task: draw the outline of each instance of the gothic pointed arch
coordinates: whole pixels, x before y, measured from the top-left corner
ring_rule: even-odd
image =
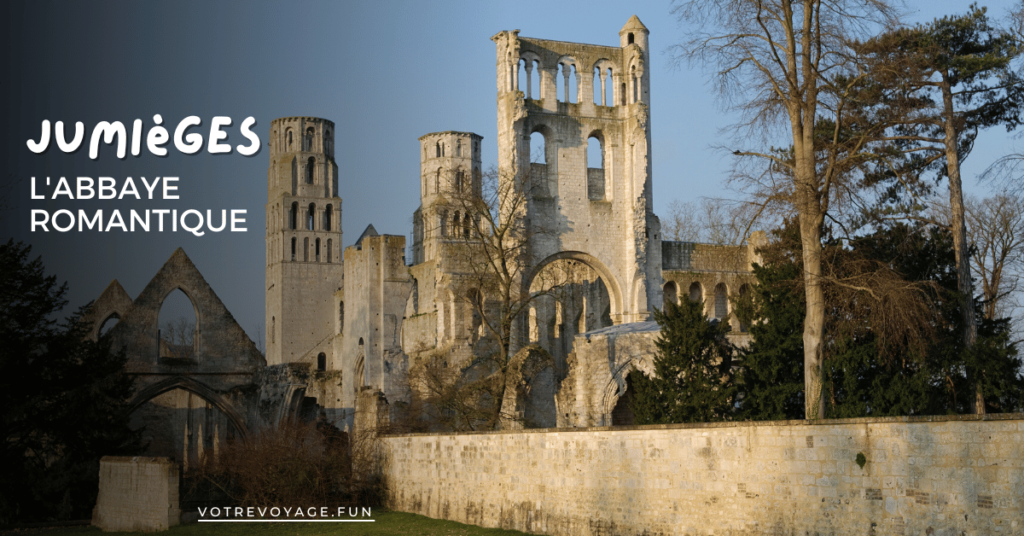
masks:
[[[204,399],[224,414],[242,437],[243,441],[247,441],[249,431],[245,421],[235,407],[216,391],[193,378],[182,375],[177,375],[154,383],[135,393],[128,405],[128,413],[133,412],[150,400],[166,392],[176,389],[180,389],[191,392]]]

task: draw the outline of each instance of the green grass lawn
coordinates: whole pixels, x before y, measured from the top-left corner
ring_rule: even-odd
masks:
[[[429,536],[519,536],[527,534],[517,531],[498,529],[488,529],[449,521],[437,520],[414,514],[395,512],[374,511],[372,523],[200,523],[177,526],[163,533],[169,536],[246,535],[274,536],[339,535],[381,536],[390,535]],[[88,534],[109,536],[148,535],[155,533],[105,533],[93,526],[50,529],[29,529],[3,533],[8,535],[43,536],[55,536]]]

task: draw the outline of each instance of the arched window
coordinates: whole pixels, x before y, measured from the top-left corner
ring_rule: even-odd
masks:
[[[333,263],[333,254],[332,239],[327,239],[326,247],[326,251],[327,263]]]
[[[596,131],[588,137],[587,144],[586,160],[587,164],[587,176],[588,198],[591,200],[605,200],[607,189],[606,185],[607,175],[607,170],[605,169],[603,139],[601,132]]]
[[[287,132],[287,148],[289,151],[292,150],[293,144],[293,133],[291,129],[290,128]]]
[[[440,158],[442,155],[442,145],[440,141],[439,140],[436,144],[436,157]]]
[[[328,154],[333,153],[333,141],[332,134],[328,129],[324,134],[324,152]]]
[[[434,192],[435,194],[439,193],[440,183],[441,170],[442,169],[438,168],[435,175],[435,185]]]
[[[294,196],[297,192],[297,184],[298,170],[297,157],[293,157],[292,161],[291,172],[291,192]]]
[[[440,234],[443,238],[448,236],[448,211],[446,210],[442,212],[441,220],[439,225],[440,229]]]
[[[303,261],[308,263],[309,259],[309,239],[310,238],[306,237],[303,242]]]
[[[464,182],[465,178],[465,173],[461,169],[456,173],[455,184],[455,192],[461,193],[465,186]]]
[[[604,100],[603,96],[604,92],[604,81],[601,75],[601,69],[595,66],[593,73],[592,82],[593,103],[599,105],[604,105]]]
[[[694,302],[704,302],[703,292],[703,288],[699,282],[695,282],[690,285],[689,290],[689,299]]]
[[[529,155],[531,163],[540,164],[547,164],[546,155],[546,139],[544,135],[541,131],[536,131],[531,134],[530,141],[530,151]]]
[[[603,141],[601,138],[599,133],[592,133],[587,140],[587,167],[591,169],[604,169],[604,158]]]
[[[462,157],[462,145],[461,140],[457,140],[456,151],[456,157]]]
[[[314,218],[315,216],[315,203],[310,203],[308,207],[306,221],[306,229],[311,231],[314,230],[314,226],[315,222]]]
[[[328,204],[325,208],[323,226],[323,230],[327,231],[331,231],[332,219],[333,205]]]
[[[97,334],[101,337],[105,336],[112,329],[118,324],[120,319],[120,315],[116,312],[111,314],[103,321]]]
[[[320,262],[320,251],[321,239],[316,237],[315,242],[315,262]]]
[[[314,174],[316,162],[314,157],[310,157],[307,161],[306,169],[305,178],[307,184],[314,184]]]
[[[296,261],[297,251],[297,240],[294,236],[292,239],[291,237],[291,259],[292,261]]]
[[[322,352],[317,355],[317,371],[326,371],[326,354]]]
[[[168,294],[161,304],[158,319],[159,336],[160,340],[158,352],[158,358],[165,359],[195,360],[199,331],[197,309],[192,301],[181,288],[177,288]]]
[[[458,238],[460,233],[460,211],[455,211],[452,221],[452,236]]]
[[[466,213],[463,218],[463,237],[467,239],[471,237],[471,221],[470,214]]]
[[[634,34],[631,32],[627,34],[627,44],[634,44],[635,41]]]
[[[664,295],[664,302],[666,305],[666,309],[668,303],[677,303],[677,286],[675,282],[669,281],[664,287],[663,293]]]
[[[344,334],[344,321],[345,315],[344,306],[344,302],[340,300],[339,305],[339,334]]]
[[[724,321],[728,314],[727,286],[723,283],[719,283],[715,288],[715,306],[714,317],[720,321]]]
[[[315,132],[314,127],[310,127],[306,129],[305,134],[303,141],[303,151],[313,151],[313,140]]]
[[[289,214],[290,229],[295,230],[297,226],[297,209],[298,205],[297,202],[293,202],[290,209]]]

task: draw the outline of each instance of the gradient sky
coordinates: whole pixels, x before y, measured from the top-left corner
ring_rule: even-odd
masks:
[[[664,215],[671,200],[736,196],[724,187],[731,160],[711,147],[729,141],[727,127],[738,119],[719,108],[700,68],[673,67],[668,47],[681,39],[685,29],[670,14],[669,2],[547,1],[500,2],[182,2],[8,2],[1,7],[6,24],[2,71],[3,127],[0,139],[6,169],[0,179],[0,238],[13,237],[31,244],[50,272],[69,282],[72,308],[95,298],[115,277],[134,298],[178,246],[182,246],[241,325],[252,336],[264,325],[264,248],[268,129],[273,118],[300,115],[323,117],[335,122],[345,245],[350,245],[370,222],[379,232],[409,236],[413,211],[418,207],[418,137],[431,131],[458,130],[482,134],[484,167],[496,161],[495,48],[489,38],[501,30],[520,29],[523,36],[617,46],[618,32],[633,13],[651,30],[651,107],[655,212]],[[205,140],[212,116],[230,116],[235,122],[228,130],[231,145],[246,144],[237,127],[250,115],[265,147],[256,155],[181,155],[172,147],[164,159],[148,154],[119,161],[105,145],[98,160],[89,160],[86,149],[67,156],[54,147],[40,156],[28,151],[25,140],[38,138],[42,119],[85,122],[88,137],[97,121],[144,121],[147,132],[155,113],[171,128],[190,114],[202,117]],[[221,233],[198,237],[183,233],[29,233],[30,209],[77,209],[247,209],[248,233]],[[147,177],[180,176],[179,201],[30,201],[29,184],[31,176]],[[963,168],[968,191],[986,196],[988,186],[977,184],[976,175],[1002,154],[1024,151],[1024,142],[1001,131],[984,133]],[[909,21],[923,21],[966,10],[967,1],[911,1]],[[1011,1],[988,2],[991,14],[1002,17]]]

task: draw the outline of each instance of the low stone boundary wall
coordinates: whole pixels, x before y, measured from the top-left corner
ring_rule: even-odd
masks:
[[[93,513],[93,524],[106,532],[127,531],[160,531],[179,524],[180,519],[179,500],[179,476],[177,464],[168,458],[146,457],[107,457],[102,458],[100,464],[99,494]]]
[[[794,421],[532,430],[459,434],[408,434],[383,437],[391,508],[466,523],[556,535],[627,534],[901,534],[905,535],[1024,534],[1024,414],[1001,415]]]

